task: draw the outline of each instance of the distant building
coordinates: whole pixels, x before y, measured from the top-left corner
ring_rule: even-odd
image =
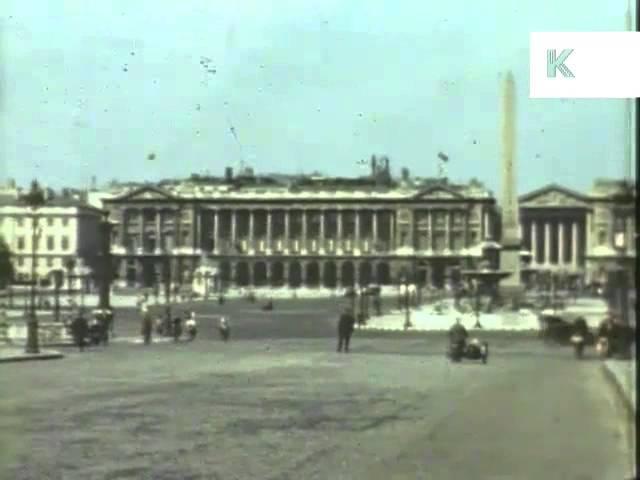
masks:
[[[58,270],[68,273],[69,260],[73,260],[75,267],[71,274],[76,275],[89,272],[96,264],[99,247],[99,225],[102,215],[101,211],[72,198],[53,198],[36,211],[38,238],[36,242],[36,274],[39,282],[51,280],[53,271]],[[17,281],[30,281],[31,277],[33,234],[33,211],[18,198],[4,199],[0,202],[0,234],[8,244],[12,254]]]
[[[204,259],[216,274],[215,285],[340,287],[358,284],[396,284],[403,275],[441,287],[453,268],[469,264],[482,255],[482,241],[494,237],[495,200],[491,192],[477,182],[465,185],[452,184],[443,179],[428,179],[417,182],[405,177],[399,184],[390,177],[388,159],[371,159],[371,175],[362,178],[288,177],[259,177],[249,171],[237,176],[228,167],[223,178],[193,176],[186,181],[165,181],[132,189],[121,195],[105,199],[104,204],[115,224],[111,248],[118,265],[118,277],[121,284],[151,286],[162,283],[190,284]]]
[[[606,270],[615,264],[628,267],[635,280],[636,230],[635,186],[619,180],[597,179],[589,193],[580,193],[555,184],[549,185],[521,196],[519,200],[520,208],[521,235],[524,247],[531,256],[530,270],[534,272],[545,272],[568,273],[584,278],[586,282],[603,281]]]

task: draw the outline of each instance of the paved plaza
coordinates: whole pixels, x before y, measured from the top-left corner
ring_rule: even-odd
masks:
[[[64,347],[65,358],[59,361],[3,364],[0,377],[0,478],[15,479],[302,479],[433,479],[470,478],[487,479],[583,478],[620,480],[629,473],[631,456],[623,409],[594,356],[577,363],[569,349],[545,347],[530,335],[514,332],[484,334],[492,349],[488,366],[466,362],[455,366],[445,360],[446,337],[441,333],[355,332],[351,354],[335,353],[335,315],[341,305],[321,300],[278,302],[274,312],[260,312],[260,305],[237,300],[221,306],[194,304],[203,332],[193,343],[156,343],[148,347],[124,342],[80,352]],[[134,336],[140,327],[134,311],[120,311],[116,331],[121,338]],[[234,330],[231,343],[218,341],[214,326],[216,314],[231,316]]]

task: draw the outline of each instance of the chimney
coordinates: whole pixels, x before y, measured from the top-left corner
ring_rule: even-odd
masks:
[[[377,159],[375,155],[372,155],[371,160],[371,173],[374,178],[377,174]]]
[[[226,167],[225,170],[225,180],[229,182],[233,180],[233,168],[231,167]]]
[[[92,191],[96,191],[97,189],[97,180],[96,176],[92,176],[91,179],[91,187],[90,187]]]
[[[402,180],[406,182],[408,182],[410,178],[410,172],[408,168],[404,167],[403,167],[401,171]]]

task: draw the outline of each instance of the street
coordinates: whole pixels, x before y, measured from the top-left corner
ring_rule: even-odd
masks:
[[[355,334],[350,355],[335,353],[335,316],[327,301],[292,301],[276,307],[276,312],[260,312],[258,306],[235,300],[222,307],[233,314],[234,337],[228,345],[218,341],[213,325],[205,325],[204,308],[200,311],[203,335],[191,343],[159,343],[147,347],[122,342],[80,353],[70,348],[64,360],[4,365],[0,379],[0,478],[13,479],[360,479],[443,479],[459,478],[498,479],[623,479],[629,472],[628,434],[619,401],[602,376],[599,362],[592,357],[578,363],[568,349],[546,347],[528,335],[484,334],[492,349],[488,366],[469,362],[452,365],[444,357],[446,337],[436,334]],[[139,322],[132,318],[117,325],[117,330],[139,331]]]

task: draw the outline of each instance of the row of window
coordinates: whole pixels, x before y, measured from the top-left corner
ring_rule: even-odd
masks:
[[[55,263],[55,259],[53,258],[38,258],[40,259],[36,259],[36,266],[42,266],[53,267]],[[25,264],[25,258],[20,257],[16,259],[18,267],[23,267]]]
[[[46,240],[47,244],[47,250],[52,251],[55,249],[55,236],[47,236]],[[63,252],[69,250],[69,241],[68,237],[64,236],[61,239],[61,248]],[[17,250],[25,250],[26,246],[25,242],[25,238],[21,236],[17,238]]]
[[[27,219],[30,217],[25,217],[21,216],[16,218],[17,225],[22,228],[25,224],[25,219]],[[47,226],[54,226],[55,221],[56,219],[51,217],[47,217],[46,222]],[[64,217],[60,219],[61,221],[62,226],[68,226],[69,220],[69,218]],[[10,220],[10,217],[5,217],[1,219],[0,218],[0,222],[4,222],[6,220]]]

